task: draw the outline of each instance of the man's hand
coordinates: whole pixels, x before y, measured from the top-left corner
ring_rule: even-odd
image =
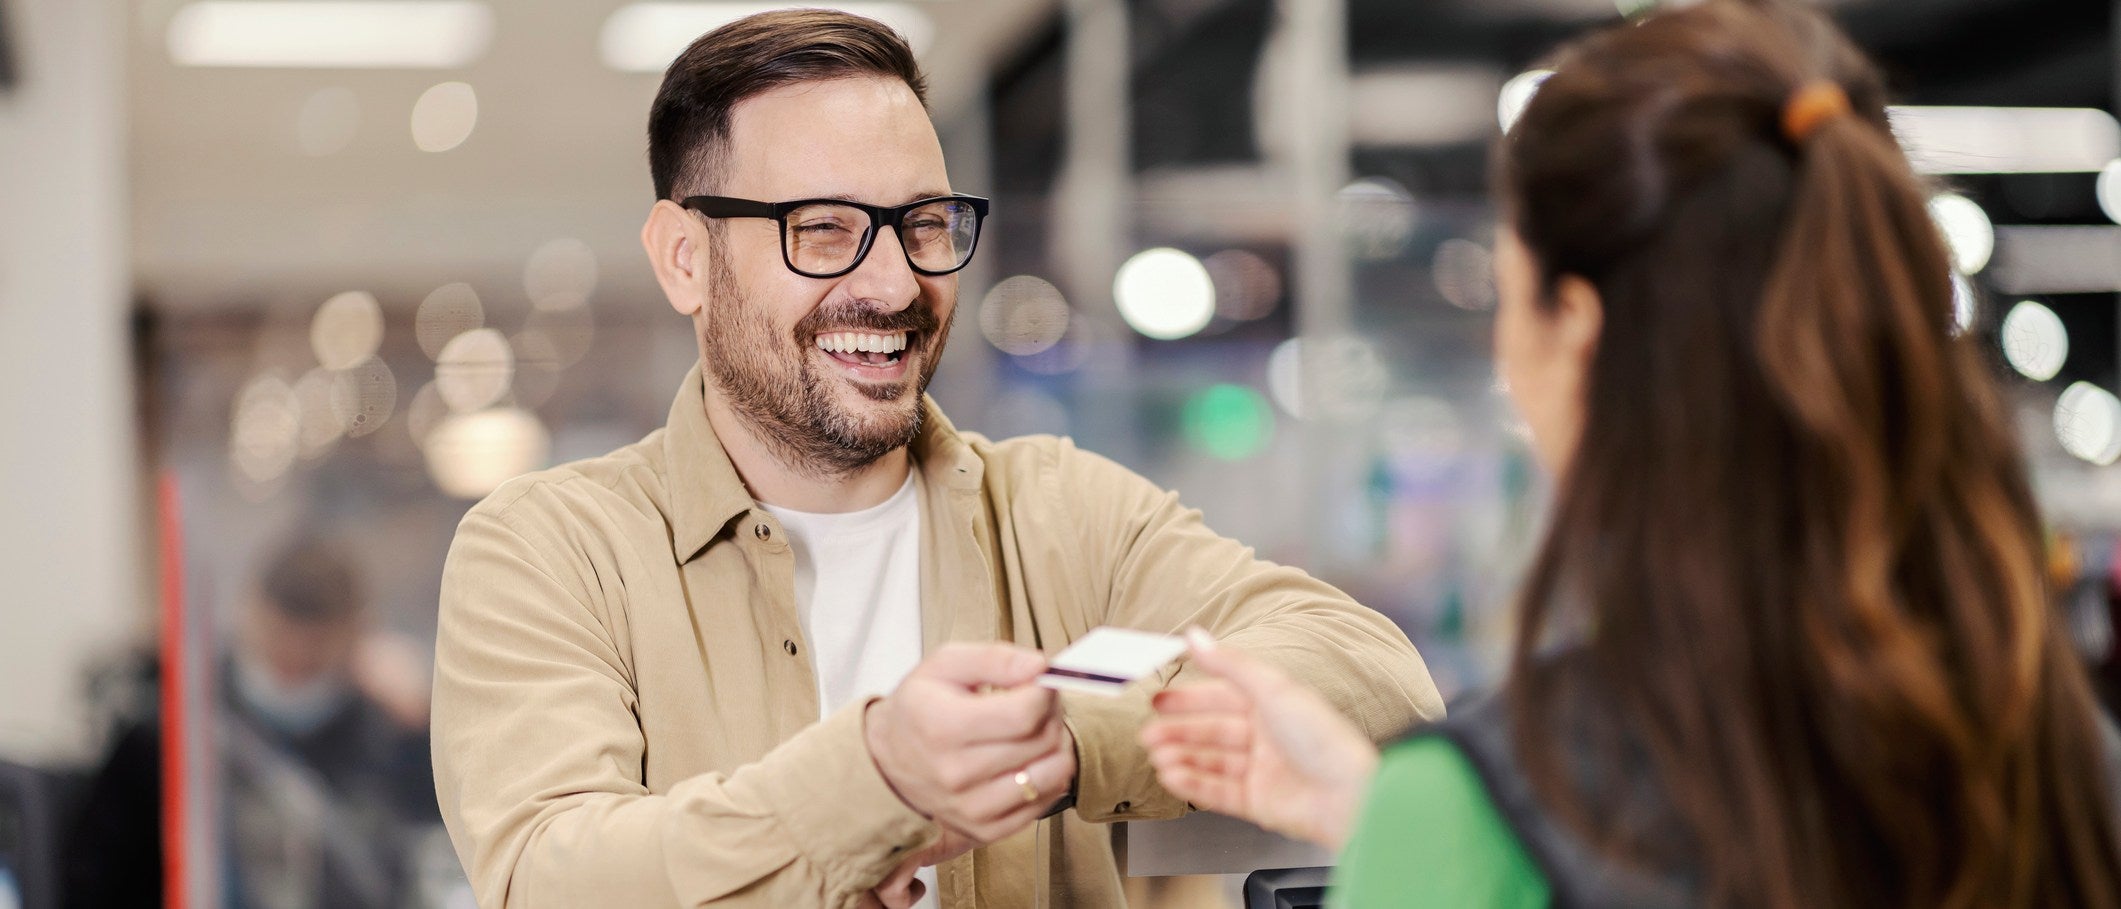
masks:
[[[866,716],[865,737],[875,765],[903,801],[944,828],[975,845],[997,841],[1036,820],[1069,789],[1075,773],[1075,756],[1053,691],[1030,684],[1047,665],[1041,653],[1007,644],[946,644],[915,668],[892,694],[872,704]]]
[[[967,837],[945,828],[940,839],[934,844],[906,860],[872,890],[870,898],[886,909],[909,909],[925,894],[925,884],[914,876],[921,868],[941,864],[980,845]]]
[[[869,909],[871,900],[884,909],[909,909],[925,894],[925,884],[914,876],[923,867],[939,865],[982,845],[944,826],[937,842],[906,860],[869,894],[861,906]],[[1063,750],[1067,756],[1067,776],[1072,780],[1077,768],[1075,743],[1072,733],[1063,725]],[[1050,801],[1057,804],[1061,799],[1057,796]]]

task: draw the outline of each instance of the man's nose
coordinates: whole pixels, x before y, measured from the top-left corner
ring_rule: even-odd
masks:
[[[920,294],[918,275],[912,270],[902,241],[896,228],[880,228],[870,250],[860,265],[843,279],[850,294],[855,298],[870,301],[885,311],[896,312],[909,307]]]

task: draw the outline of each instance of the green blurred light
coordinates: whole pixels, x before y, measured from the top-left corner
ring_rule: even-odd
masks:
[[[1263,395],[1246,386],[1226,383],[1211,386],[1191,396],[1184,405],[1181,417],[1182,433],[1192,446],[1210,456],[1225,460],[1244,460],[1265,451],[1273,435],[1274,417],[1271,407]]]

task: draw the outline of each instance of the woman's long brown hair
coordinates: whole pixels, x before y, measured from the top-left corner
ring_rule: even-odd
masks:
[[[1562,480],[1553,523],[1529,574],[1510,692],[1519,752],[1543,801],[1618,860],[1695,867],[1707,899],[1724,906],[2121,907],[2121,866],[2092,693],[2055,616],[2043,574],[2042,530],[1988,365],[1955,330],[1949,255],[1926,210],[1926,192],[1886,127],[1881,79],[1824,18],[1796,6],[1716,0],[1599,33],[1568,48],[1497,153],[1505,215],[1552,281],[1580,275],[1601,292],[1605,326],[1588,371],[1583,435]],[[1633,754],[1668,795],[1684,844],[1601,829],[1581,767],[1625,765]],[[1821,79],[1843,88],[1854,109],[1795,139],[1781,125],[1787,99]],[[1570,753],[1552,731],[1580,723],[1586,696],[1599,726],[1626,732],[1594,743],[1601,760]],[[1574,656],[1550,660],[1560,637]]]

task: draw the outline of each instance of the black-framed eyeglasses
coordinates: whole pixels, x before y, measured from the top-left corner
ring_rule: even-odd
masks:
[[[837,199],[809,199],[772,203],[721,196],[690,196],[680,204],[709,218],[764,218],[778,222],[785,265],[794,273],[814,278],[836,278],[855,270],[866,257],[881,225],[896,229],[910,268],[921,275],[940,276],[955,273],[970,262],[990,200],[963,194],[922,199],[891,208]]]

